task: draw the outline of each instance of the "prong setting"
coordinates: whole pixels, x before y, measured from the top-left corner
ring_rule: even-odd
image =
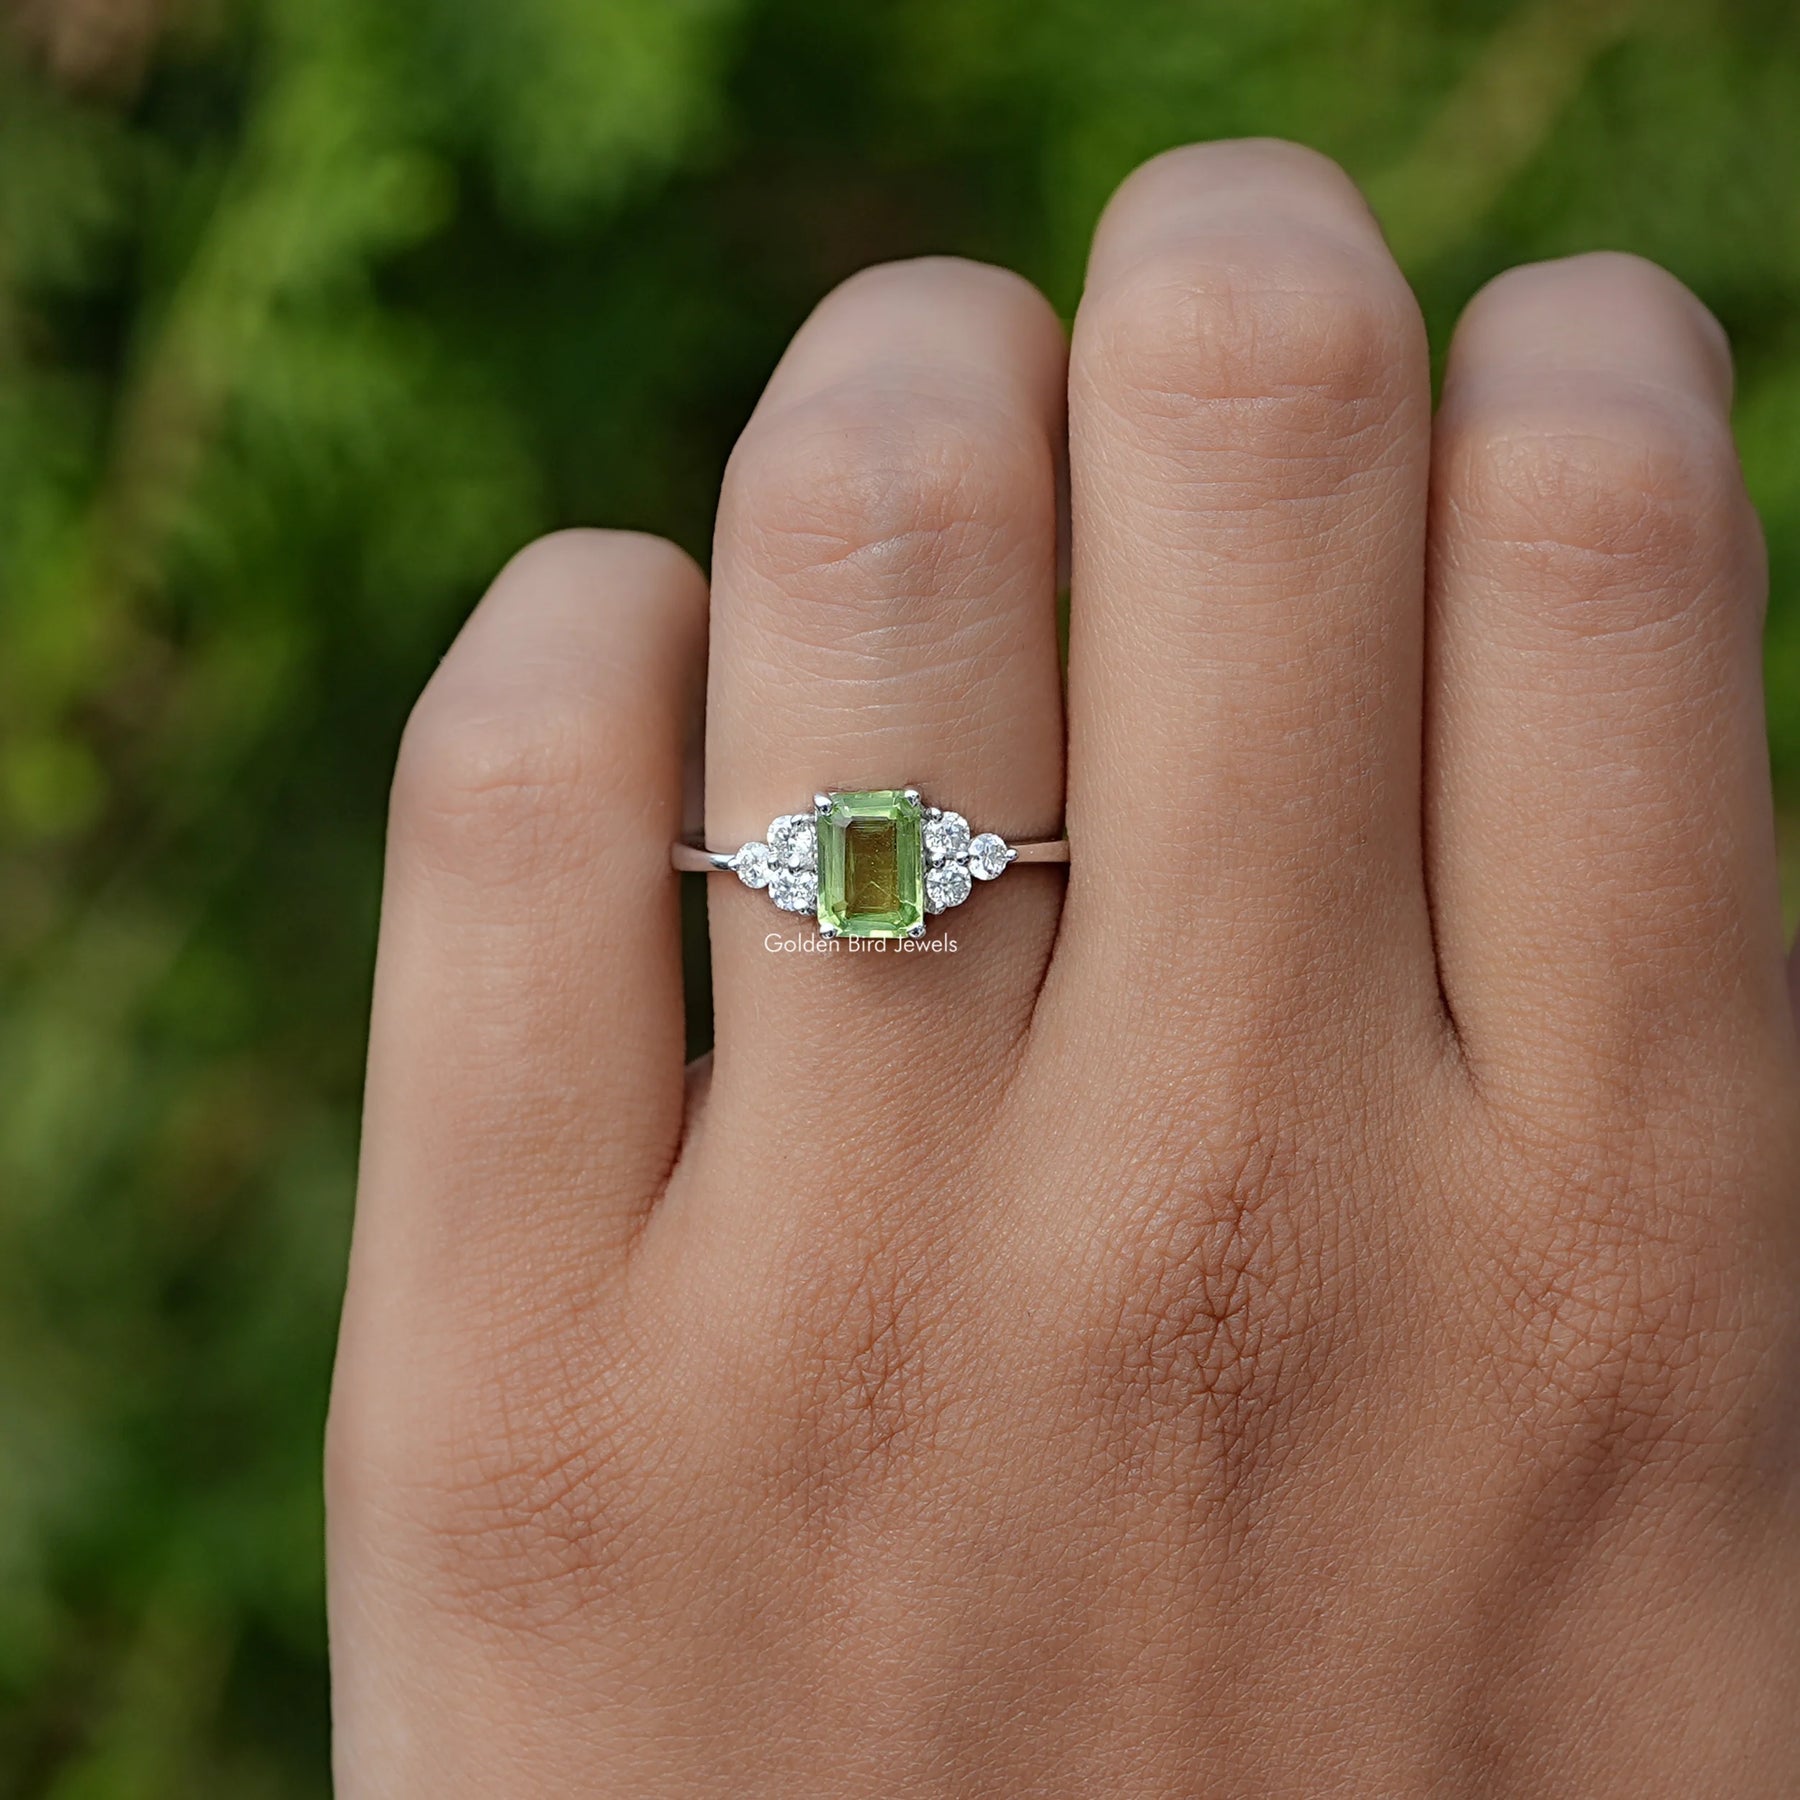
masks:
[[[966,901],[977,883],[997,879],[1019,854],[995,832],[974,833],[962,814],[926,802],[919,788],[814,793],[811,811],[782,815],[772,820],[766,841],[749,842],[734,852],[708,854],[712,868],[735,873],[744,886],[765,889],[776,906],[787,912],[816,915],[821,939],[900,937],[914,942],[927,936],[927,915],[945,912]],[[841,836],[849,821],[863,835],[852,853]],[[849,878],[845,855],[856,858],[854,879]],[[883,848],[880,833],[902,835]],[[824,856],[828,834],[834,857]]]

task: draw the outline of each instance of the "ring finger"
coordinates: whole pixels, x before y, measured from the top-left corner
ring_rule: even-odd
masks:
[[[715,846],[762,839],[774,817],[807,807],[815,791],[919,788],[927,799],[1011,840],[1054,835],[1060,825],[1063,738],[1054,602],[1065,348],[1059,321],[1030,285],[994,268],[936,259],[873,269],[842,286],[810,318],[781,363],[734,454],[724,483],[716,545],[708,724],[707,823]],[[930,935],[943,949],[902,954],[900,942],[849,940],[827,955],[780,954],[779,945],[810,939],[811,925],[725,877],[710,884],[717,1051],[709,1109],[737,1094],[800,1096],[808,1108],[868,1083],[869,1069],[894,1070],[903,1105],[975,1103],[1022,1033],[1055,927],[1060,877],[1023,867],[950,913]]]

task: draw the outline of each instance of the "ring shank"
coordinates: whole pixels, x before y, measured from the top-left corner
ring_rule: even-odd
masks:
[[[726,851],[713,852],[700,845],[683,841],[671,846],[671,864],[676,871],[694,873],[715,873],[727,871],[729,858],[736,852]],[[1013,845],[1014,861],[1020,863],[1067,864],[1070,859],[1067,839]]]

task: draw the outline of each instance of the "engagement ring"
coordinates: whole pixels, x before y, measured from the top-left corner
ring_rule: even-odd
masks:
[[[967,900],[976,882],[997,879],[1013,862],[1067,863],[1066,840],[1011,845],[994,832],[974,832],[963,815],[927,804],[917,789],[816,793],[812,811],[781,815],[771,823],[766,840],[747,843],[732,852],[717,852],[685,843],[676,845],[671,858],[676,869],[694,872],[733,872],[746,887],[761,889],[785,912],[815,914],[822,936],[856,938],[923,937],[927,915],[943,912]]]

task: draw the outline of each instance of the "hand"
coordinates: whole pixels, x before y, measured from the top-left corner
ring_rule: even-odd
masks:
[[[1667,274],[1619,255],[1515,269],[1479,294],[1458,330],[1435,423],[1419,313],[1369,214],[1337,168],[1294,146],[1239,142],[1171,153],[1131,178],[1101,223],[1070,354],[1044,300],[1009,273],[943,260],[871,270],[824,301],[777,370],[726,475],[711,592],[677,550],[626,534],[560,535],[521,555],[472,618],[411,721],[395,789],[360,1204],[328,1454],[338,1754],[343,1797],[654,1796],[1784,1796],[1800,1789],[1800,1512],[1795,1487],[1800,1053],[1784,969],[1759,683],[1762,558],[1728,433],[1729,357],[1713,318]],[[1068,872],[1020,865],[936,925],[954,955],[771,953],[782,915],[727,876],[709,883],[718,1050],[684,1082],[676,881],[667,868],[706,655],[706,816],[713,843],[740,843],[820,788],[908,783],[1016,840],[1064,823],[1065,737],[1054,608],[1065,453],[1074,602],[1067,705]]]

